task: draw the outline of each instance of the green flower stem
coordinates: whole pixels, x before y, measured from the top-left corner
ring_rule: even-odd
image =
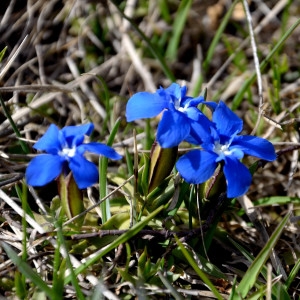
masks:
[[[99,189],[100,199],[104,199],[107,195],[107,174],[108,162],[108,158],[104,157],[100,157],[99,162]],[[102,224],[106,223],[109,218],[111,217],[110,210],[110,204],[108,200],[101,202],[100,207],[101,212],[102,216]],[[118,118],[114,126],[108,139],[107,144],[108,146],[112,146],[114,140],[118,130],[121,120],[122,119]]]

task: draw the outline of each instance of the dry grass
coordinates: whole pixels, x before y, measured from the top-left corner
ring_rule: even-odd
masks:
[[[160,85],[167,86],[171,82],[158,59],[152,54],[147,43],[123,16],[111,1],[56,0],[2,1],[0,12],[0,49],[8,48],[0,66],[0,91],[9,112],[29,148],[29,153],[25,153],[20,146],[19,140],[4,112],[0,109],[0,187],[20,207],[20,200],[13,187],[21,185],[26,165],[34,152],[31,146],[45,131],[51,122],[60,127],[92,121],[95,125],[94,140],[106,141],[117,118],[122,117],[120,129],[116,138],[120,151],[124,152],[124,144],[131,150],[133,146],[131,137],[132,125],[127,125],[124,116],[125,103],[131,94],[141,90],[153,91]],[[288,210],[293,211],[294,219],[286,229],[275,250],[274,258],[287,275],[299,257],[300,249],[299,213],[300,183],[299,153],[300,69],[300,26],[297,27],[261,75],[261,96],[255,82],[248,90],[236,111],[245,121],[245,132],[250,133],[257,126],[256,134],[272,141],[280,154],[277,160],[255,174],[250,190],[220,222],[220,227],[224,228],[255,255],[267,241],[269,235]],[[208,99],[221,99],[230,105],[241,86],[255,71],[253,59],[253,48],[247,38],[249,32],[242,3],[237,5],[214,51],[212,59],[207,68],[203,67],[211,43],[232,1],[220,0],[216,1],[193,1],[174,61],[164,59],[177,81],[187,85],[191,94],[207,88]],[[300,11],[297,1],[249,1],[259,60],[263,60],[288,28],[297,21]],[[120,2],[120,7],[157,48],[163,57],[173,29],[172,24],[180,1],[170,1],[170,15],[164,18],[156,1],[143,1],[139,4],[131,0]],[[89,278],[80,278],[82,290],[87,294],[98,282],[97,278],[103,276],[102,288],[108,299],[126,294],[138,295],[139,289],[125,281],[122,285],[111,269],[105,270],[99,264]],[[41,247],[49,237],[35,235],[34,224],[29,222],[28,235],[29,239],[28,262],[37,269],[41,277],[48,281],[53,247]],[[23,237],[21,221],[15,209],[0,201],[0,237],[21,253]],[[235,272],[235,264],[231,262],[233,247],[230,248],[217,238],[209,254],[210,259],[233,279]],[[8,288],[1,282],[0,293],[8,299],[15,299],[12,289],[15,268],[4,252],[0,256],[0,277],[8,279]],[[190,278],[189,270],[176,266],[183,272],[178,285],[183,290],[188,284],[200,300],[206,298],[202,285]],[[256,216],[251,220],[251,207],[253,202],[271,196],[293,197],[294,201],[262,207],[256,206]],[[115,267],[124,264],[124,251],[120,245],[116,254],[106,257],[105,266]],[[52,185],[39,191],[39,198],[48,205],[56,193]],[[32,211],[39,212],[37,197],[31,190],[29,201]],[[296,299],[300,284],[298,275],[290,290],[290,295]],[[66,286],[65,297],[75,297],[73,287]],[[216,282],[225,299],[229,287]],[[148,289],[150,298],[164,297],[166,291],[159,291],[152,297]],[[247,215],[240,216],[235,211],[244,206]],[[236,254],[236,263],[247,264],[245,259]],[[143,132],[145,123],[141,121],[138,125],[138,134]],[[259,113],[263,120],[257,124]],[[219,259],[221,250],[225,260]],[[264,106],[259,106],[262,95]],[[79,255],[77,265],[84,256]],[[139,148],[143,147],[140,135]],[[121,173],[125,166],[118,166]],[[198,87],[201,76],[202,86]],[[288,13],[284,8],[289,5]]]

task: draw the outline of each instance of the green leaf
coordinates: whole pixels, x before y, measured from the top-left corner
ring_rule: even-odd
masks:
[[[184,246],[176,236],[175,238],[177,243],[182,253],[189,263],[190,265],[198,275],[201,279],[212,292],[217,299],[222,300],[223,298],[214,285],[209,279],[206,275],[199,267],[197,263]]]
[[[1,49],[0,56],[0,62],[1,62],[6,52],[7,48],[7,45],[2,51]]]
[[[298,259],[296,263],[290,273],[284,285],[285,285],[286,289],[287,291],[288,289],[293,281],[294,281],[295,277],[299,274],[300,266],[300,259]]]
[[[144,273],[146,273],[145,268],[146,263],[148,258],[147,247],[145,247],[143,252],[140,256],[138,260],[138,273],[137,273],[139,278],[144,278]]]
[[[64,288],[63,280],[66,269],[66,263],[65,259],[61,261],[60,250],[61,245],[59,239],[57,239],[57,245],[55,248],[54,256],[53,261],[53,279],[52,288],[62,299]]]
[[[18,128],[10,114],[10,113],[7,107],[6,106],[4,101],[0,93],[0,103],[2,107],[3,111],[11,126],[13,130],[18,138],[22,138],[21,134]],[[29,153],[29,149],[26,143],[21,139],[18,139],[19,143],[24,153],[27,154]]]
[[[76,298],[79,300],[85,300],[85,298],[82,291],[77,278],[74,272],[73,267],[69,253],[70,253],[66,245],[66,243],[62,230],[62,219],[60,218],[55,222],[58,242],[61,247],[64,248],[66,255],[65,254],[66,266],[68,267],[70,274],[70,282],[71,280],[73,286],[76,293]]]
[[[180,3],[174,22],[172,28],[173,26],[173,34],[168,45],[166,52],[166,57],[172,61],[176,59],[180,41],[181,37],[187,18],[190,7],[192,3],[192,0],[181,0]]]
[[[114,5],[122,17],[126,19],[137,32],[141,37],[142,39],[146,44],[149,49],[153,55],[158,61],[160,64],[162,69],[165,74],[173,83],[177,80],[167,64],[164,58],[161,54],[159,50],[155,47],[151,41],[145,34],[133,21],[133,20],[124,14],[120,7],[116,2],[115,0],[111,0],[110,2]]]
[[[25,280],[26,280],[25,276],[18,271],[16,271],[15,276],[15,283],[16,293],[20,299],[24,299],[26,296],[26,285]]]
[[[128,228],[130,224],[130,221],[129,206],[127,210],[128,211],[120,212],[114,215],[106,222],[101,226],[101,230],[108,230],[117,229],[121,230],[126,229]]]
[[[29,280],[36,286],[47,294],[49,298],[54,300],[59,298],[55,291],[52,290],[39,276],[32,268],[15,253],[9,245],[3,242],[0,242],[1,246],[4,249],[8,256],[17,267],[20,272]]]
[[[261,62],[260,66],[260,70],[263,71],[272,58],[276,52],[280,50],[281,47],[287,39],[293,32],[298,26],[300,23],[300,17],[284,34],[281,38],[271,50],[265,59]],[[254,82],[256,78],[256,72],[254,72],[251,77],[246,80],[235,96],[232,102],[232,110],[234,110],[238,108],[244,97],[245,93]]]
[[[206,73],[208,69],[212,59],[215,52],[216,46],[218,45],[219,41],[220,40],[228,22],[229,21],[236,4],[240,1],[239,0],[235,0],[230,7],[226,13],[218,29],[214,35],[214,37],[207,52],[207,54],[203,63],[203,67],[205,71]]]
[[[107,174],[108,162],[108,158],[104,156],[101,156],[99,160],[99,185],[100,199],[102,199],[106,197],[107,193]],[[100,207],[102,216],[102,222],[104,223],[111,217],[110,208],[110,204],[108,200],[101,202]],[[114,140],[120,125],[121,119],[119,118],[116,122],[112,130],[108,139],[107,146],[112,146]]]
[[[281,205],[285,205],[293,203],[298,204],[300,203],[300,198],[296,197],[282,196],[275,196],[271,197],[265,197],[258,200],[254,202],[254,206],[264,206]]]
[[[209,69],[209,67],[215,53],[216,48],[219,43],[220,40],[228,22],[229,21],[236,4],[240,1],[239,0],[235,0],[230,7],[226,13],[226,14],[222,19],[222,21],[216,32],[214,33],[214,37],[209,47],[206,56],[205,54],[205,59],[203,63],[204,74],[206,74]],[[192,96],[198,96],[202,86],[204,76],[200,75],[199,78],[196,83],[193,91],[192,92]],[[206,99],[206,95],[205,94],[204,99]]]
[[[250,290],[254,285],[265,263],[269,257],[272,250],[273,249],[290,217],[290,213],[288,213],[283,219],[274,232],[270,238],[268,242],[255,259],[251,265],[246,272],[237,288],[237,294],[240,294],[243,298],[247,295]],[[239,296],[237,296],[233,299],[239,299]]]
[[[101,258],[112,250],[118,247],[119,245],[124,243],[134,236],[148,224],[154,217],[167,207],[163,206],[162,206],[157,209],[151,213],[144,219],[133,226],[128,231],[117,238],[110,244],[105,248],[98,252],[94,255],[88,259],[87,259],[85,263],[81,264],[79,267],[74,270],[74,272],[77,276],[79,274],[85,270],[90,266],[96,262]],[[69,283],[71,279],[71,278],[70,274],[64,280],[65,284]]]
[[[149,176],[150,160],[148,155],[144,153],[143,154],[143,165],[144,167],[142,171],[140,183],[142,189],[143,195],[147,195],[149,191]]]

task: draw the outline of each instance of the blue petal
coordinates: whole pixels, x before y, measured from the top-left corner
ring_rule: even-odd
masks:
[[[187,106],[188,107],[192,107],[197,108],[197,106],[201,103],[205,103],[204,98],[201,96],[195,98],[191,97],[185,97],[181,103],[182,108],[183,107]]]
[[[93,142],[91,143],[83,144],[77,147],[77,150],[79,154],[83,154],[86,151],[97,154],[102,155],[111,159],[116,159],[114,160],[120,159],[123,157],[117,153],[114,149],[104,144],[95,142]]]
[[[70,158],[69,165],[70,169],[72,170],[75,181],[80,189],[84,189],[92,185],[98,181],[98,170],[95,165],[91,162],[85,159],[83,156],[79,155],[75,155],[74,157]]]
[[[246,193],[251,183],[252,178],[250,173],[247,167],[244,165],[238,160],[237,159],[226,156],[225,160],[224,171],[225,176],[227,183],[227,197],[230,198],[234,198],[242,195]]]
[[[275,150],[273,144],[268,141],[268,140],[258,137],[247,135],[243,136],[236,136],[231,144],[232,149],[233,148],[238,148],[242,150],[245,154],[257,157],[268,161],[272,161],[276,159],[276,155]]]
[[[213,122],[215,122],[216,126],[217,129],[220,135],[224,135],[225,136],[230,137],[237,133],[241,132],[243,127],[243,121],[234,113],[221,101],[220,101],[213,114]]]
[[[158,115],[160,113],[166,108],[168,108],[169,102],[168,97],[162,97],[158,95],[158,93],[139,92],[133,95],[129,100],[126,107],[126,117],[128,122],[130,122],[138,119],[147,118],[151,118]]]
[[[217,164],[215,161],[216,157],[217,156],[209,152],[198,150],[193,150],[180,157],[176,164],[177,169],[181,175],[188,183],[195,184],[199,184],[204,182],[210,178],[213,174],[216,168]]]
[[[185,140],[191,143],[196,145],[200,145],[205,142],[206,143],[211,144],[211,149],[213,148],[213,144],[214,140],[212,139],[210,127],[214,125],[213,124],[205,115],[202,114],[198,116],[198,122],[192,121],[190,123],[191,125],[190,134]]]
[[[232,146],[234,147],[229,147],[230,155],[227,156],[230,156],[232,158],[237,158],[235,159],[241,160],[244,156],[245,152],[244,154],[244,151],[237,147]]]
[[[217,103],[215,102],[210,101],[206,101],[202,103],[207,106],[211,111],[214,111],[216,109],[217,105]]]
[[[172,98],[181,99],[183,99],[185,96],[187,91],[187,87],[185,86],[181,87],[180,85],[176,83],[172,83],[169,87],[165,89],[161,88],[157,91],[160,93],[163,91],[164,91],[172,96]]]
[[[93,123],[87,123],[87,124],[76,126],[68,126],[64,127],[61,131],[61,135],[60,140],[61,138],[61,142],[65,147],[65,141],[69,147],[77,146],[83,143],[84,137],[86,135],[90,135],[93,130],[94,130],[94,126]]]
[[[94,130],[94,126],[93,123],[87,123],[87,124],[75,126],[67,126],[65,127],[61,130],[63,134],[66,138],[75,136],[79,136],[90,135],[93,130]]]
[[[61,149],[61,145],[58,137],[59,131],[58,127],[56,125],[52,124],[51,124],[48,129],[45,133],[37,142],[33,147],[34,149],[45,151],[52,154],[57,154]]]
[[[43,186],[55,179],[61,172],[64,161],[64,159],[57,155],[46,154],[42,154],[32,159],[28,166],[26,170],[25,176],[27,184],[34,186]]]
[[[190,130],[190,126],[189,119],[182,113],[178,111],[170,111],[166,110],[163,114],[160,122],[158,126],[157,135],[157,139],[159,143],[162,148],[169,148],[177,146],[189,135]]]
[[[194,107],[190,107],[184,110],[185,113],[188,117],[189,118],[195,121],[197,121],[201,122],[203,119],[204,115],[203,114],[198,108]],[[202,115],[203,117],[201,117]]]

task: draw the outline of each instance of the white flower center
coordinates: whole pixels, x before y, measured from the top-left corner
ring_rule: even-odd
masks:
[[[214,152],[218,154],[219,155],[223,154],[223,155],[227,156],[231,154],[232,152],[233,151],[229,150],[228,149],[230,145],[231,144],[225,144],[225,145],[218,143],[220,142],[215,142]]]
[[[184,113],[187,109],[189,107],[187,103],[184,107],[181,107],[181,99],[176,99],[174,103],[174,105],[175,109],[179,111]]]
[[[62,151],[59,152],[59,155],[65,157],[65,158],[74,157],[76,152],[76,147],[72,147],[74,148],[63,148]]]

